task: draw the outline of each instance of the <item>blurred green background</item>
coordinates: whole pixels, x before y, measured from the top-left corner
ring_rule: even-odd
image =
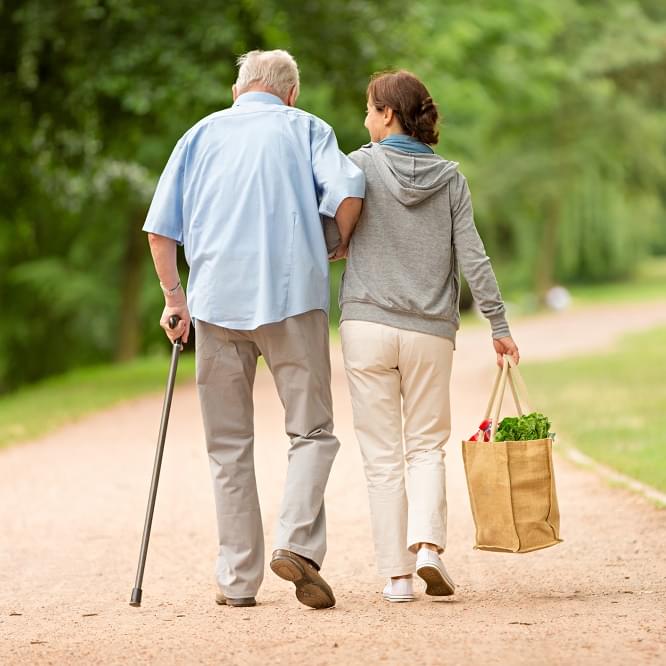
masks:
[[[438,153],[459,162],[472,187],[477,222],[507,298],[538,304],[551,285],[563,284],[589,294],[590,284],[625,285],[628,295],[646,272],[663,284],[666,247],[666,4],[661,0],[532,0],[443,2],[439,0],[398,1],[250,0],[184,2],[124,0],[0,1],[0,304],[0,394],[77,367],[138,358],[166,345],[157,323],[163,302],[141,227],[156,181],[176,140],[202,116],[230,105],[236,56],[252,48],[287,48],[300,63],[303,90],[298,104],[334,125],[342,149],[349,152],[368,140],[363,124],[367,76],[380,68],[407,67],[425,80],[444,117]]]

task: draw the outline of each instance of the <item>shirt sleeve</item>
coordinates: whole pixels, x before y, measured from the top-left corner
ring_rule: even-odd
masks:
[[[320,121],[311,124],[311,152],[313,173],[318,196],[320,214],[333,218],[340,204],[345,198],[352,197],[364,198],[365,192],[365,178],[363,172],[346,156],[339,149],[335,135],[331,127]]]
[[[183,175],[187,149],[183,138],[176,145],[159,180],[142,230],[170,238],[182,245],[183,241]]]
[[[453,243],[457,259],[463,274],[469,285],[473,296],[481,312],[490,322],[494,339],[511,336],[505,313],[505,308],[491,263],[475,225],[470,192],[465,177],[458,173],[455,182],[451,183],[451,205],[453,228]]]

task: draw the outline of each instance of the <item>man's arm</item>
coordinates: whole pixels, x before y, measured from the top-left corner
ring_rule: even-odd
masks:
[[[335,219],[342,240],[330,257],[332,259],[342,258],[346,253],[351,235],[360,215],[365,188],[365,178],[363,172],[346,156],[339,150],[336,138],[331,127],[316,119],[311,126],[311,148],[313,173],[319,201],[319,211],[321,215]]]
[[[348,249],[349,242],[362,211],[363,199],[355,197],[348,197],[341,202],[336,212],[335,219],[340,235],[340,243],[331,254],[329,257],[332,261],[346,257]]]
[[[185,160],[187,153],[187,142],[182,138],[176,145],[159,180],[143,229],[147,232],[151,252],[155,266],[165,297],[165,307],[160,320],[160,325],[165,331],[170,340],[174,341],[180,336],[185,343],[189,339],[190,317],[183,288],[180,284],[177,267],[177,245],[183,243],[183,175]],[[169,317],[175,314],[181,318],[180,324],[172,331],[168,326]]]
[[[160,324],[172,342],[181,336],[183,344],[188,341],[191,320],[184,291],[179,279],[177,264],[177,242],[171,238],[148,232],[148,238],[149,244],[157,275],[164,293],[165,301],[165,306],[160,320]],[[173,315],[177,315],[180,319],[178,326],[171,330],[168,324],[169,318]]]

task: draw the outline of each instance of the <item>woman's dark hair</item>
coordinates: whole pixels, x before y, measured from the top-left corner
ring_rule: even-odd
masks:
[[[367,95],[377,110],[382,111],[387,107],[393,110],[405,132],[426,144],[437,144],[439,137],[439,132],[437,128],[439,117],[437,107],[424,84],[413,73],[403,70],[392,72],[381,72],[373,75],[367,89]]]

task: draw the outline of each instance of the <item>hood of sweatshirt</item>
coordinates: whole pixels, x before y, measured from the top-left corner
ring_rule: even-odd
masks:
[[[443,188],[457,174],[459,163],[445,160],[436,154],[409,153],[376,144],[368,144],[361,149],[369,152],[383,182],[394,197],[402,204],[406,206],[413,206],[422,202]]]

